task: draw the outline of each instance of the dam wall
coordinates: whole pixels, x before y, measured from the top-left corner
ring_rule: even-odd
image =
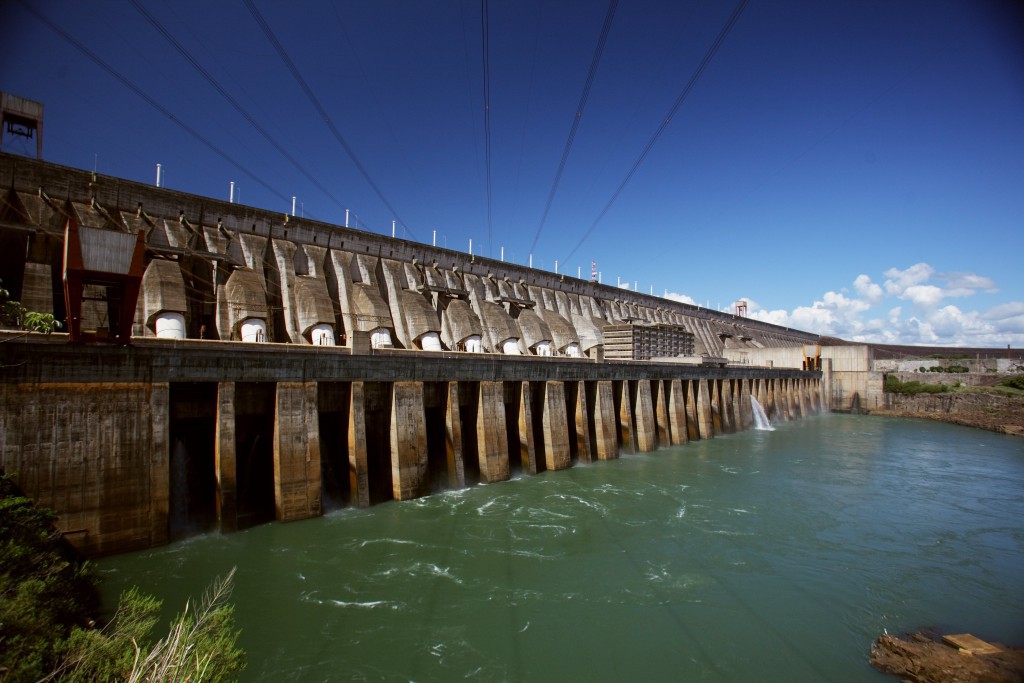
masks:
[[[816,335],[569,276],[424,244],[151,186],[7,154],[0,154],[0,281],[30,310],[49,313],[101,341],[131,332],[134,338],[163,337],[352,347],[358,332],[368,332],[374,348],[602,358],[605,326],[623,324],[675,326],[692,336],[692,356],[720,358],[727,351],[818,343]],[[101,277],[86,278],[70,304],[66,301],[63,260],[69,226],[73,226],[75,244],[81,243],[83,274],[102,269],[103,257],[118,248],[130,250],[136,237],[144,244],[138,299],[132,321],[117,319],[117,304]]]
[[[616,362],[375,349],[362,356],[344,348],[209,341],[141,339],[129,346],[68,344],[66,335],[0,335],[5,370],[0,383],[0,469],[13,475],[25,494],[58,512],[58,527],[70,542],[90,556],[152,547],[192,533],[235,530],[266,522],[307,519],[339,506],[361,507],[479,484],[496,484],[518,473],[533,474],[728,434],[752,427],[751,395],[774,421],[795,419],[828,409],[827,373],[760,368],[698,367],[676,363]]]
[[[26,494],[56,511],[61,532],[80,550],[93,556],[149,547],[191,534],[314,517],[333,507],[376,504],[602,460],[751,428],[751,395],[778,421],[829,409],[831,373],[726,365],[725,352],[817,344],[816,335],[551,272],[0,153],[0,281],[29,310],[53,314],[69,333],[42,335],[0,330],[0,469],[13,475]],[[605,329],[626,327],[634,359],[605,360]],[[636,361],[635,349],[680,356]]]
[[[865,345],[811,346],[820,358],[823,368],[830,373],[829,386],[829,405],[833,411],[856,413],[885,406],[884,373],[877,370],[872,347]],[[808,360],[803,347],[780,347],[760,349],[730,349],[723,352],[730,362],[740,366],[786,368],[803,368]]]

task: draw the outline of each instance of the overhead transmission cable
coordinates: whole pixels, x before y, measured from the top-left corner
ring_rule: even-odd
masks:
[[[407,153],[407,149],[400,143],[395,132],[395,128],[388,114],[388,110],[382,105],[375,88],[362,63],[359,52],[356,47],[347,28],[346,24],[336,3],[332,1],[331,5],[340,30],[351,53],[353,63],[359,72],[372,101],[375,106],[381,121],[385,124],[390,138],[400,157],[405,168],[410,169],[416,168]],[[423,182],[416,185],[425,186]]]
[[[483,71],[484,126],[485,171],[488,239],[487,246],[489,255],[491,250],[493,230],[492,213],[493,205],[492,182],[491,142],[490,102],[489,89],[490,85],[489,72],[489,28],[488,5],[487,0],[481,0],[482,61]]]
[[[521,119],[521,129],[519,139],[519,152],[516,166],[513,196],[512,214],[516,216],[520,197],[519,190],[524,158],[526,150],[526,138],[531,116],[531,106],[536,78],[538,58],[538,45],[540,38],[540,29],[543,17],[543,5],[538,5],[533,31],[533,38],[531,48],[529,52],[532,56],[530,67],[528,86],[526,95],[523,99],[525,106]]]
[[[268,131],[257,122],[234,97],[229,94],[221,85],[192,55],[185,47],[181,45],[156,17],[151,14],[142,4],[139,0],[129,0],[136,9],[193,67],[213,87],[218,91],[221,95],[250,125],[309,181],[340,208],[347,208],[291,155],[286,148],[275,140]]]
[[[265,181],[251,172],[227,153],[156,101],[139,87],[44,15],[39,12],[26,0],[22,0],[21,4],[30,13],[126,87],[216,154],[277,197],[286,202],[290,199]]]
[[[641,165],[682,104],[687,98],[744,10],[749,0],[740,0],[701,61],[688,82],[677,97],[673,104],[656,129],[616,190],[593,222],[564,260],[567,262],[583,244],[607,213],[626,187]]]
[[[395,220],[402,225],[414,239],[418,239],[416,235],[400,217],[348,143],[334,124],[326,110],[302,75],[269,25],[255,6],[252,0],[242,0],[278,55],[325,123],[337,141],[348,155],[350,159],[379,198],[391,213]]]
[[[616,11],[618,0],[611,0],[609,5],[598,41],[569,132],[559,165],[556,173],[534,238],[529,251],[533,253],[545,224],[569,156],[577,130],[582,119],[583,114],[589,95],[603,52],[605,45]]]

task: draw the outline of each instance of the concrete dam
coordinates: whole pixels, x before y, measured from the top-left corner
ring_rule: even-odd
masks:
[[[333,506],[363,506],[551,470],[751,428],[751,396],[777,421],[830,410],[831,365],[817,356],[817,335],[506,262],[3,154],[0,158],[0,278],[13,299],[65,322],[65,331],[47,336],[0,330],[0,469],[12,475],[27,495],[56,511],[64,537],[88,555],[108,554],[158,545],[188,533],[310,518]],[[800,350],[804,369],[727,364],[726,355],[769,348]]]

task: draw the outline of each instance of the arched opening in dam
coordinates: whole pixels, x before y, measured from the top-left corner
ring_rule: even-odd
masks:
[[[522,384],[517,382],[505,382],[503,388],[503,399],[505,410],[506,436],[508,452],[510,476],[514,476],[524,469],[523,456],[524,448],[522,443],[523,439],[520,433],[519,418],[522,405]],[[527,460],[529,455],[527,451]]]
[[[320,382],[318,386],[318,418],[321,472],[322,499],[325,510],[329,510],[350,505],[352,500],[351,468],[349,458],[348,438],[351,397],[350,383],[334,382]]]
[[[235,441],[237,489],[237,526],[241,529],[275,520],[274,460],[275,412],[276,384],[267,382],[237,382],[235,386]]]
[[[217,406],[217,384],[212,382],[176,382],[170,384],[168,432],[169,442],[169,537],[173,540],[212,530],[216,525],[216,473],[215,450]]]
[[[455,440],[458,435],[450,433],[451,393],[447,382],[425,382],[423,386],[428,476],[428,493],[434,493],[449,489],[457,488],[459,479],[455,470]],[[454,397],[457,404],[457,392]]]
[[[470,486],[480,483],[480,471],[478,455],[477,421],[479,409],[479,402],[480,382],[460,382],[458,386],[460,427],[463,449],[465,485]]]
[[[615,430],[620,448],[627,453],[636,451],[632,426],[632,416],[631,399],[632,391],[628,380],[612,381],[613,415],[614,413]]]
[[[362,388],[365,411],[365,437],[369,499],[371,505],[387,501],[393,499],[393,488],[390,437],[391,415],[391,384],[386,382],[363,382]]]
[[[537,473],[547,471],[546,454],[543,427],[543,420],[533,419],[531,423],[532,435],[534,446],[534,456],[533,471]],[[542,416],[544,409],[545,382],[529,382],[531,409],[531,415]]]

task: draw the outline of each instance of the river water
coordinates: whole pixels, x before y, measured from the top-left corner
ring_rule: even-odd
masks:
[[[679,447],[400,503],[337,511],[302,523],[265,525],[234,534],[198,537],[163,548],[99,561],[108,599],[133,582],[165,599],[168,618],[215,576],[239,567],[233,599],[249,662],[244,681],[654,680],[691,681],[889,681],[867,665],[871,641],[880,634],[933,626],[1024,645],[1024,439],[931,422],[845,415],[824,415]]]

